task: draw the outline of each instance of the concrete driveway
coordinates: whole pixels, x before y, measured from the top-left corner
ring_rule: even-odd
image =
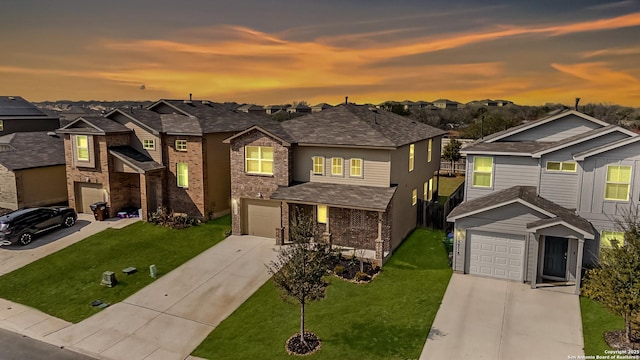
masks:
[[[139,220],[134,218],[126,219],[113,218],[106,221],[95,221],[93,214],[86,214],[80,213],[76,224],[70,228],[55,229],[40,236],[36,237],[32,243],[26,246],[13,245],[0,247],[0,276],[8,273],[68,246],[84,239],[89,236],[102,231],[107,228],[121,228]]]
[[[519,359],[566,359],[572,355],[584,355],[581,316],[578,296],[548,289],[531,289],[529,285],[513,282],[490,279],[466,275],[454,274],[448,286],[443,301],[435,319],[421,355],[420,360],[445,359],[481,359],[496,360]]]
[[[130,297],[77,324],[65,327],[44,337],[45,341],[80,352],[109,359],[147,359],[185,359],[221,321],[227,317],[270,278],[265,264],[277,258],[276,240],[249,236],[231,236],[223,241],[167,274]],[[142,272],[135,276],[149,276]]]

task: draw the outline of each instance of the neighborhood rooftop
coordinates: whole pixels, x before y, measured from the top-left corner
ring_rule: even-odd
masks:
[[[17,170],[65,164],[64,144],[63,139],[48,132],[19,132],[0,137],[0,147],[2,147],[2,151],[0,151],[0,164],[12,171]]]

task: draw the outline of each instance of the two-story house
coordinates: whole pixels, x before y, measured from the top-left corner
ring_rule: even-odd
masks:
[[[465,186],[465,202],[452,211],[447,219],[455,223],[453,258],[455,271],[509,280],[529,282],[533,288],[544,282],[575,283],[575,292],[579,292],[582,268],[598,259],[600,246],[611,246],[611,241],[622,241],[623,235],[615,224],[625,212],[640,204],[640,137],[628,130],[572,110],[505,130],[466,146],[462,151],[467,157],[467,180]]]
[[[441,136],[446,132],[398,115],[367,106],[349,104],[338,106],[283,122],[251,127],[227,139],[231,147],[232,230],[234,234],[247,234],[274,238],[287,242],[289,235],[289,225],[298,208],[312,215],[323,238],[335,245],[354,248],[375,250],[377,260],[382,263],[416,225],[418,199],[430,200],[433,193],[434,175],[439,168]]]
[[[81,117],[57,131],[65,136],[67,184],[69,196],[69,204],[80,212],[90,212],[90,204],[105,200],[110,206],[110,216],[115,216],[120,210],[130,207],[141,209],[143,219],[162,205],[173,211],[201,218],[214,218],[229,212],[230,207],[229,146],[222,141],[237,132],[268,119],[252,114],[234,111],[232,106],[197,100],[159,100],[146,108],[113,110],[103,117]]]

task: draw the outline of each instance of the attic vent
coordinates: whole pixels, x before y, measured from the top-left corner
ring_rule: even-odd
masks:
[[[203,100],[202,103],[204,105],[210,105],[211,103],[211,102],[207,100]]]
[[[374,107],[370,107],[367,109],[375,113],[378,113],[378,109]]]
[[[52,132],[47,132],[47,135],[52,137],[56,137],[57,139],[58,135],[56,133],[51,131]]]
[[[9,96],[8,99],[11,100],[15,100],[15,97],[11,96]]]

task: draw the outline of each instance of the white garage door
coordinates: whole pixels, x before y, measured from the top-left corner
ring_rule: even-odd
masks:
[[[246,222],[245,230],[246,234],[263,237],[271,238],[275,238],[276,234],[276,228],[281,228],[281,219],[280,202],[263,200],[243,200],[245,206]]]
[[[104,196],[105,192],[103,189],[102,184],[88,183],[75,183],[76,191],[76,208],[78,212],[88,213],[92,213],[89,205],[96,202],[100,202],[104,201]]]
[[[472,274],[510,280],[522,281],[524,270],[524,248],[525,244],[524,237],[515,235],[494,233],[474,233],[472,232],[470,236],[469,267],[469,273]]]

